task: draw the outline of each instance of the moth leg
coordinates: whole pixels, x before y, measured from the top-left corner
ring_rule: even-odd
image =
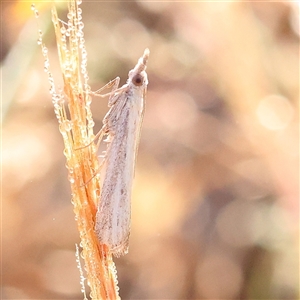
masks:
[[[121,78],[117,77],[116,78],[112,80],[105,85],[101,88],[94,92],[89,92],[90,95],[98,96],[99,97],[103,97],[110,96],[109,99],[109,103],[110,103],[116,90],[118,90],[120,79]],[[96,152],[98,150],[101,140],[103,137],[103,136],[107,130],[105,130],[104,125],[96,135],[92,141],[86,145],[83,146],[75,149],[76,150],[80,150],[85,148],[91,145],[95,140],[99,138],[96,148]],[[100,94],[102,90],[112,87],[112,91],[108,93],[104,94]]]
[[[90,92],[91,95],[104,98],[105,97],[109,96],[108,105],[108,107],[112,107],[118,99],[118,96],[123,92],[128,90],[128,84],[123,85],[122,87],[118,88],[120,80],[120,78],[118,77],[111,81],[103,87],[98,90],[94,92]],[[111,87],[112,85],[112,89],[111,92],[105,94],[101,94],[101,90],[102,91],[107,88]]]
[[[118,86],[120,79],[121,78],[117,77],[116,78],[112,80],[99,89],[94,92],[90,91],[89,94],[92,94],[98,96],[103,97],[105,96],[101,94],[102,91],[109,88],[113,86],[115,87],[117,85]],[[113,88],[115,89],[117,88]]]
[[[94,92],[90,91],[89,94],[95,96],[104,98],[105,97],[110,96],[110,98],[114,95],[116,90],[117,90],[119,85],[120,79],[121,78],[117,77],[116,78],[112,80],[99,89]],[[112,86],[112,91],[108,93],[104,94],[101,94],[102,91],[106,89],[111,88]]]
[[[98,174],[99,174],[99,172],[101,169],[103,165],[104,161],[102,161],[99,166],[97,170],[94,174],[90,179],[80,186],[80,187],[84,187],[85,186]]]
[[[98,141],[96,147],[96,152],[98,149],[100,144],[101,138],[102,140],[104,133],[105,135],[105,132],[104,125],[95,136],[91,142],[90,142],[86,145],[76,148],[74,149],[76,150],[74,151],[83,149],[89,146],[93,143],[98,139]]]
[[[91,178],[80,187],[86,186],[97,174],[98,174],[106,160],[107,159],[106,152],[105,153],[105,154],[103,158],[103,159],[99,165],[98,169],[97,170]],[[101,140],[100,138],[97,144],[97,148],[98,148]],[[99,132],[100,134],[100,131],[104,131],[103,127]],[[106,133],[104,132],[101,134],[103,135]],[[95,136],[95,138],[94,141],[96,138]]]

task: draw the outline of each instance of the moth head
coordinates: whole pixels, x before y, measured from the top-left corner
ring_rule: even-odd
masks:
[[[132,83],[136,88],[140,87],[144,87],[147,86],[148,82],[146,71],[146,67],[149,56],[149,49],[145,49],[143,56],[138,60],[138,62],[134,68],[134,69],[131,70],[128,75],[129,75],[128,83]]]

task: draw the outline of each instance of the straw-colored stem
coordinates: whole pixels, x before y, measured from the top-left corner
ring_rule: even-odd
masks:
[[[59,20],[55,6],[52,10],[52,16],[56,37],[61,69],[64,82],[64,91],[56,92],[52,74],[48,71],[49,61],[47,54],[47,48],[41,43],[43,54],[45,58],[45,69],[48,74],[55,113],[59,123],[59,128],[63,138],[65,147],[64,151],[72,193],[72,202],[74,206],[75,218],[78,224],[78,228],[81,240],[82,254],[85,264],[86,275],[91,291],[91,299],[119,299],[115,266],[110,252],[106,246],[100,244],[94,231],[94,226],[97,204],[100,193],[99,175],[95,176],[99,169],[99,165],[95,146],[93,142],[94,138],[93,129],[94,122],[90,108],[90,89],[87,82],[88,78],[86,67],[86,53],[83,36],[81,16],[81,11],[76,0],[71,0],[69,4],[68,23],[66,24]],[[65,106],[65,97],[68,101]]]

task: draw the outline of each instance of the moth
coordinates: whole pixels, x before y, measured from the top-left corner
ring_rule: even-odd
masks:
[[[145,98],[148,82],[146,67],[150,51],[146,49],[136,65],[129,73],[127,82],[122,87],[118,88],[120,79],[116,78],[113,82],[115,89],[110,94],[108,105],[110,108],[103,120],[103,126],[100,134],[106,136],[107,147],[101,169],[102,180],[100,198],[96,215],[95,226],[95,231],[101,244],[106,244],[114,256],[118,257],[127,253],[130,231],[131,209],[131,197],[135,166],[145,105]]]

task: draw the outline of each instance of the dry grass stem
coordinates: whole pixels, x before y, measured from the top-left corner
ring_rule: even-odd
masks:
[[[106,246],[99,243],[94,231],[94,225],[96,210],[96,205],[100,194],[99,175],[95,176],[99,168],[96,147],[93,141],[95,137],[93,130],[94,123],[90,106],[91,100],[86,67],[87,63],[87,54],[84,43],[83,25],[79,1],[73,0],[69,2],[68,23],[62,22],[58,17],[55,6],[52,10],[52,20],[54,25],[61,68],[64,84],[64,91],[57,91],[49,67],[49,60],[46,47],[42,42],[41,30],[39,40],[45,60],[45,71],[48,75],[54,109],[59,125],[59,129],[63,137],[65,147],[64,152],[67,161],[66,165],[68,169],[75,215],[81,240],[82,256],[84,260],[88,283],[91,289],[91,299],[119,299],[116,270],[111,254]]]

